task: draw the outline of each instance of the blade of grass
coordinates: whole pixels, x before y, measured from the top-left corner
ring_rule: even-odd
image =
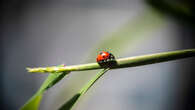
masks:
[[[58,109],[60,110],[68,110],[72,109],[72,108],[75,104],[80,98],[82,96],[85,94],[96,81],[110,69],[108,68],[102,70],[98,73],[97,74],[97,75],[86,84],[81,90],[77,93],[69,100],[63,105]]]
[[[33,97],[26,102],[20,109],[23,110],[38,110],[42,99],[43,93],[48,89],[53,86],[59,81],[66,75],[70,72],[68,71],[64,72],[56,72],[52,74],[50,74],[41,86],[39,90],[35,93]],[[62,65],[58,66],[58,67],[62,67],[60,66]]]
[[[132,57],[116,59],[117,65],[113,68],[111,69],[123,68],[127,67],[131,67],[143,65],[158,63],[168,61],[184,58],[190,57],[194,57],[195,55],[195,49],[185,49],[187,50],[182,50],[166,52],[159,53],[146,55]],[[102,69],[102,67],[97,63],[90,63],[86,64],[76,65],[71,66],[61,67],[57,67],[35,68],[27,68],[28,72],[40,72],[44,73],[49,72],[54,72],[71,71],[80,71],[89,70]]]

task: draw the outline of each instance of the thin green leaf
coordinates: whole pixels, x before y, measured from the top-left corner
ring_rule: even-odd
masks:
[[[26,102],[26,104],[24,104],[21,108],[21,110],[38,110],[40,105],[41,101],[44,91],[45,91],[56,84],[58,82],[66,75],[69,73],[68,71],[66,72],[62,72],[58,73],[60,72],[56,73],[58,72],[49,75],[40,88],[31,99]]]
[[[22,110],[38,110],[39,108],[40,102],[42,99],[42,93],[38,92],[40,93],[37,92],[27,103],[26,101],[26,105],[25,103],[21,109]]]
[[[58,109],[61,110],[68,110],[72,109],[72,108],[75,104],[80,98],[81,96],[85,94],[94,83],[105,73],[110,69],[108,68],[102,70],[91,80],[77,93],[69,100],[63,105]]]

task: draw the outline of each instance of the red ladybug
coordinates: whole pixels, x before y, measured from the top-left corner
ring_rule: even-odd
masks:
[[[115,60],[114,56],[112,54],[108,52],[102,51],[103,52],[99,52],[101,53],[97,55],[96,61],[99,63],[103,63],[113,61]]]

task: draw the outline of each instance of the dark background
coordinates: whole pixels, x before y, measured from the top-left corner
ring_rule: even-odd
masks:
[[[78,0],[7,0],[2,2],[1,7],[1,23],[0,28],[1,32],[0,43],[1,52],[0,56],[1,60],[0,79],[1,107],[5,110],[12,110],[19,109],[36,91],[40,86],[42,82],[47,75],[39,74],[28,74],[25,67],[50,66],[64,63],[69,65],[74,64],[84,63],[84,60],[88,58],[90,51],[94,49],[94,45],[98,45],[107,34],[112,33],[128,21],[133,22],[133,18],[143,12],[152,9],[161,14],[165,17],[163,23],[166,25],[146,35],[142,34],[143,38],[147,36],[154,36],[141,42],[135,40],[135,44],[129,45],[125,48],[126,50],[123,55],[116,55],[122,57],[147,54],[182,49],[195,48],[195,40],[194,35],[195,31],[194,22],[194,8],[191,1],[179,1],[180,4],[188,4],[189,12],[187,15],[174,10],[162,1],[157,3],[153,0],[144,1],[140,0]],[[99,81],[95,87],[91,89],[75,109],[92,110],[108,109],[117,110],[128,110],[126,109],[141,110],[194,110],[195,100],[194,64],[195,64],[194,58],[189,58],[180,60],[157,64],[125,69],[114,70],[105,75],[103,79]],[[52,110],[57,108],[70,96],[81,87],[76,86],[83,79],[78,76],[79,74],[75,72],[66,79],[62,81],[52,89],[47,92],[41,105],[41,110]],[[80,76],[85,73],[80,72]],[[178,2],[174,1],[173,4]]]

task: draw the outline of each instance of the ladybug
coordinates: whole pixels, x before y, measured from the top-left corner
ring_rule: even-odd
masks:
[[[111,67],[115,65],[116,65],[116,61],[114,55],[109,52],[101,51],[103,52],[100,52],[97,56],[96,60],[99,65],[103,67]]]

